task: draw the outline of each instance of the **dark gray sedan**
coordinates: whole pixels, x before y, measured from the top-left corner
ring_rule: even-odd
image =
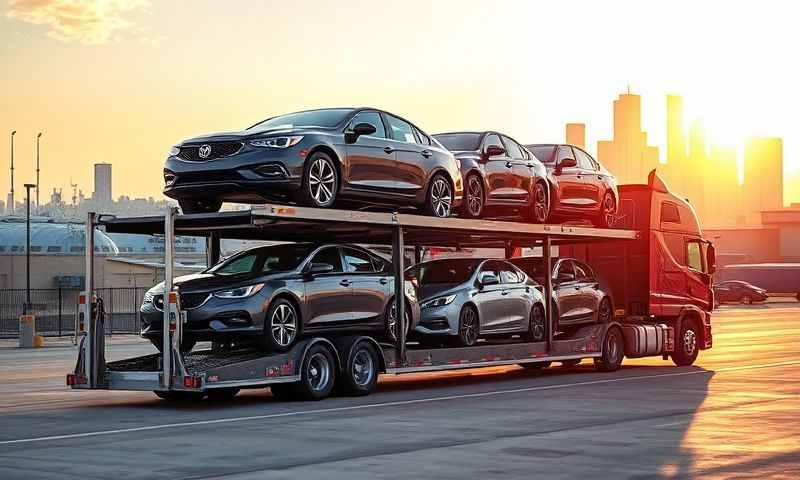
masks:
[[[187,312],[183,350],[190,350],[197,340],[218,341],[250,336],[268,351],[287,351],[303,334],[357,331],[381,332],[392,342],[396,337],[393,270],[390,263],[365,249],[351,245],[318,245],[306,243],[297,243],[260,247],[244,251],[225,260],[202,273],[177,278],[174,283],[179,291],[181,308]],[[157,348],[161,347],[163,308],[163,282],[147,291],[141,309],[142,335],[150,339]],[[406,280],[406,323],[412,329],[419,317],[415,288]]]
[[[461,258],[435,260],[421,263],[408,270],[419,281],[421,317],[415,331],[423,341],[446,340],[457,346],[472,346],[483,335],[501,335],[519,334],[527,341],[543,341],[545,337],[545,313],[543,297],[534,281],[518,268],[504,260]]]

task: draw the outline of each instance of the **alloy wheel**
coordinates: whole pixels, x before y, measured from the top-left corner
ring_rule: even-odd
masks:
[[[605,297],[601,302],[599,308],[598,316],[598,320],[600,323],[604,323],[608,322],[611,318],[611,310],[612,310],[610,301]]]
[[[611,194],[606,194],[603,201],[603,220],[606,227],[610,227],[614,225],[615,221],[615,204],[614,199]]]
[[[549,202],[547,197],[547,193],[544,186],[540,183],[537,183],[534,188],[534,218],[537,223],[545,223],[547,220],[549,212]]]
[[[467,193],[467,208],[469,216],[474,217],[480,217],[483,209],[483,187],[480,179],[477,175],[473,175],[468,178]]]
[[[531,324],[531,331],[532,341],[540,341],[544,339],[545,331],[545,313],[543,308],[536,306],[533,310]]]
[[[333,203],[336,187],[336,176],[335,167],[325,158],[320,157],[313,161],[309,172],[308,185],[311,196],[318,206],[328,206]]]
[[[449,183],[445,179],[438,175],[434,180],[431,187],[430,198],[432,208],[432,212],[436,217],[443,218],[448,217],[450,214],[452,201],[452,195]]]
[[[473,345],[476,343],[478,335],[478,320],[476,312],[473,308],[466,308],[462,314],[459,327],[460,331],[460,336],[462,339],[464,344],[468,346]]]
[[[387,320],[387,328],[389,336],[391,341],[397,341],[397,324],[396,303],[392,299]],[[405,307],[404,311],[405,317],[405,333],[408,334],[410,328],[411,320],[409,309]]]
[[[289,305],[284,303],[278,306],[273,313],[270,320],[270,324],[272,337],[276,344],[282,347],[287,347],[293,343],[297,330],[297,317],[294,311]]]

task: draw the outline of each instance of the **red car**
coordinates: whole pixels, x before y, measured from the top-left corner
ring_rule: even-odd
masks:
[[[609,227],[613,226],[619,202],[619,196],[615,177],[610,173],[589,154],[579,147],[563,144],[532,144],[525,146],[547,167],[547,178],[549,185],[548,220],[570,220],[578,218],[590,220],[596,227]]]

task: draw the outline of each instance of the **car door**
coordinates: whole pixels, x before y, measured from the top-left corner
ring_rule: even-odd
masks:
[[[355,142],[346,145],[347,160],[343,174],[347,185],[352,188],[359,189],[392,191],[395,186],[396,157],[394,146],[388,141],[385,127],[380,115],[377,111],[361,111],[355,115],[349,124],[347,130],[351,130],[357,123],[369,123],[377,129],[373,135],[360,135]]]
[[[385,119],[388,131],[387,135],[394,150],[396,165],[394,173],[395,187],[395,192],[400,195],[407,196],[414,196],[427,185],[427,177],[429,170],[429,160],[433,155],[429,147],[418,143],[414,127],[409,123],[395,116],[384,112],[382,117]]]
[[[511,163],[511,170],[509,178],[510,194],[514,200],[522,202],[527,202],[531,189],[531,179],[532,181],[531,171],[528,165],[528,160],[526,159],[520,146],[517,142],[504,135],[501,137],[506,149],[507,155]]]
[[[499,155],[489,156],[487,152],[490,146],[495,146],[500,147],[505,151],[505,147],[501,140],[499,135],[495,133],[488,133],[484,138],[482,148],[482,159],[484,167],[484,174],[488,187],[486,195],[487,202],[498,201],[505,201],[509,199],[513,199],[513,189],[511,184],[512,170],[512,165],[511,160],[506,153]]]
[[[602,176],[596,168],[596,164],[592,158],[585,152],[579,148],[573,147],[580,172],[581,192],[581,198],[585,203],[585,207],[595,209],[599,207],[601,200],[601,196],[604,190],[604,181]]]
[[[382,322],[384,315],[384,306],[388,300],[387,293],[390,278],[383,273],[376,270],[371,254],[358,249],[347,247],[342,247],[342,254],[344,262],[345,271],[350,273],[351,277],[353,294],[353,308],[352,313],[354,322],[361,324],[376,324]]]
[[[582,177],[581,172],[577,165],[574,167],[561,167],[560,163],[567,159],[575,159],[573,151],[571,147],[566,145],[560,145],[556,153],[556,165],[554,175],[557,179],[557,184],[559,204],[565,207],[573,209],[579,209],[584,208],[582,199],[583,193]]]
[[[505,321],[504,316],[505,311],[504,304],[506,298],[502,293],[504,286],[499,283],[495,285],[478,286],[475,294],[473,300],[478,310],[479,316],[480,328],[481,332],[489,332],[501,328]],[[478,270],[475,279],[479,280],[484,273],[491,273],[499,278],[498,265],[496,261],[488,260],[483,263]]]
[[[582,314],[580,310],[580,286],[576,279],[572,263],[569,259],[562,259],[555,264],[553,274],[553,288],[559,315],[558,321],[560,325],[567,325],[580,322],[580,318]]]
[[[355,309],[353,300],[352,275],[344,270],[339,248],[334,246],[321,248],[309,262],[329,264],[334,267],[333,272],[310,275],[306,276],[305,288],[306,304],[306,320],[303,328],[312,329],[318,329],[333,328],[351,323],[353,317],[351,312]]]
[[[504,322],[502,326],[498,325],[498,328],[507,328],[516,331],[522,331],[527,330],[527,321],[529,314],[530,307],[529,294],[529,288],[525,283],[525,275],[514,266],[506,262],[498,261],[499,276],[502,288],[501,295],[506,298],[503,303],[503,314]]]
[[[600,288],[600,284],[593,271],[589,266],[581,262],[573,260],[573,267],[576,279],[580,287],[579,309],[586,314],[581,316],[580,320],[584,322],[591,322],[595,320],[602,299],[604,294]]]

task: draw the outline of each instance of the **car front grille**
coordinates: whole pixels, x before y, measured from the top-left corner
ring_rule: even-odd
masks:
[[[181,309],[186,310],[197,308],[203,304],[204,304],[210,295],[209,293],[180,293],[180,305]],[[164,304],[164,298],[162,294],[152,295],[152,302],[156,309],[163,310]]]
[[[186,161],[199,162],[204,162],[230,156],[236,154],[243,146],[242,142],[237,141],[233,142],[212,142],[203,144],[191,145],[186,145],[179,147],[178,157]],[[206,157],[200,157],[200,149],[206,146],[210,147],[210,151]]]

